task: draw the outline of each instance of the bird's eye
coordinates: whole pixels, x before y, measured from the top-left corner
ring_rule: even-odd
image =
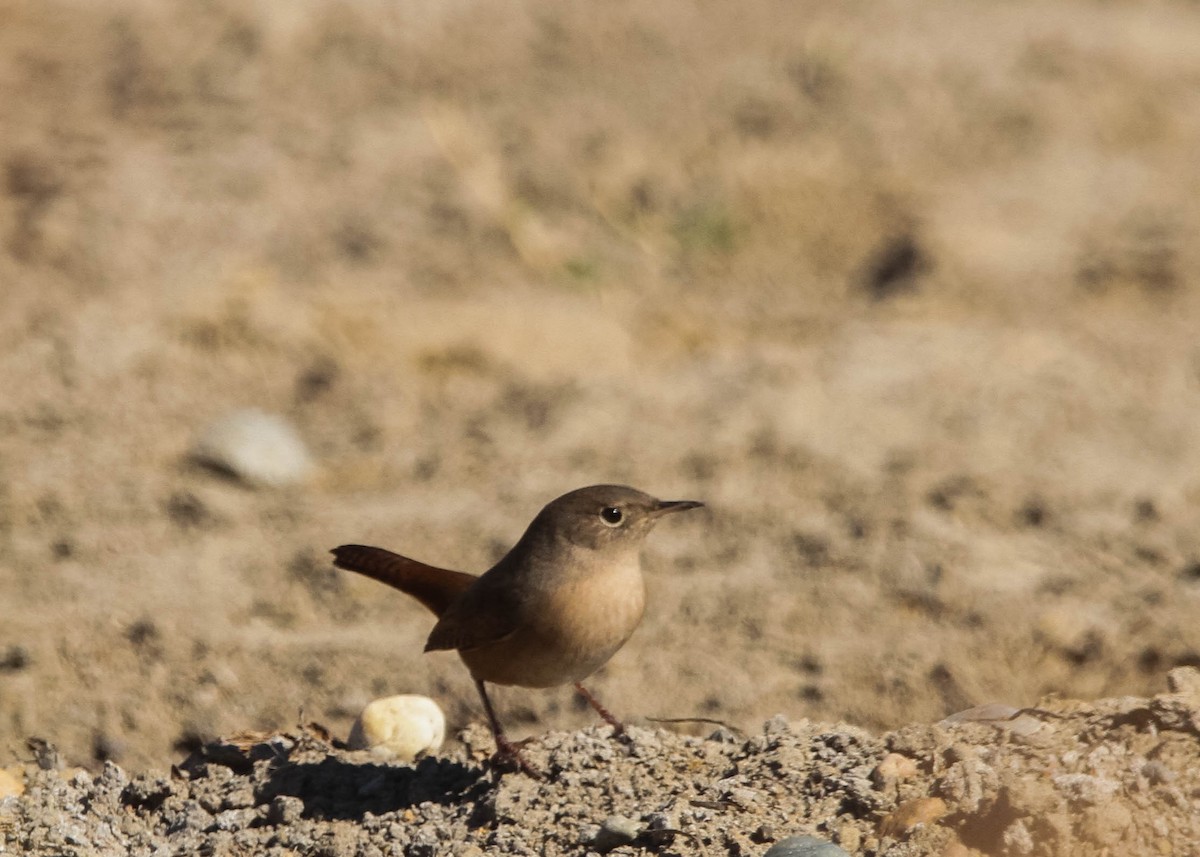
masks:
[[[602,522],[611,527],[617,527],[622,521],[624,516],[620,508],[612,506],[606,506],[601,510],[600,515]]]

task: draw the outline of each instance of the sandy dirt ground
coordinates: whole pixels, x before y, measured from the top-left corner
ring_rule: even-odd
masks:
[[[1200,665],[1200,287],[1200,9],[1186,2],[1029,4],[754,2],[713,8],[684,4],[302,2],[0,2],[0,742],[0,765],[26,793],[0,802],[0,833],[8,851],[189,853],[202,836],[217,853],[532,853],[575,853],[609,814],[657,825],[624,851],[758,854],[789,831],[814,832],[856,854],[1186,853],[1199,803],[1200,750],[1187,668]],[[577,486],[612,481],[708,505],[659,527],[645,547],[649,603],[643,627],[591,684],[637,730],[630,745],[608,743],[569,690],[500,690],[501,715],[565,780],[484,786],[475,691],[456,657],[419,654],[431,622],[419,604],[329,566],[327,549],[349,541],[382,545],[438,565],[482,572],[503,553],[545,501]],[[340,739],[368,700],[400,692],[436,698],[459,739],[420,767],[366,771],[297,725],[317,721]],[[312,450],[315,471],[287,487],[252,487],[197,463],[189,452],[208,425],[246,406],[281,415]],[[216,738],[279,730],[317,779],[282,786],[270,760],[236,769],[203,756]],[[1055,713],[1030,735],[990,723],[932,727],[952,712],[991,702]],[[907,800],[941,800],[920,825],[899,824],[893,813]],[[871,774],[890,751],[919,769],[900,783]],[[734,736],[710,740],[711,726],[661,727],[652,718],[714,718]],[[39,772],[28,738],[54,744],[63,772]],[[344,779],[336,806],[313,801],[324,775]],[[755,811],[740,812],[729,789],[759,790]],[[70,820],[81,841],[46,838]]]

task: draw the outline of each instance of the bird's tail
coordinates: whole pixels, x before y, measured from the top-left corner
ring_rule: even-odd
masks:
[[[343,545],[332,550],[336,567],[361,574],[391,586],[415,598],[439,617],[454,600],[477,579],[475,575],[434,567],[380,548],[360,545]]]

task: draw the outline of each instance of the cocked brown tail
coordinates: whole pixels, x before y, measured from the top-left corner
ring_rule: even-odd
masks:
[[[427,565],[379,548],[348,544],[332,550],[337,567],[365,575],[416,598],[439,618],[426,643],[425,651],[455,649],[472,674],[495,738],[498,760],[538,777],[538,772],[522,758],[519,747],[507,739],[486,690],[486,683],[539,687],[574,681],[577,690],[618,733],[622,724],[578,682],[599,668],[628,638],[642,618],[643,586],[637,554],[646,535],[663,515],[703,506],[699,501],[663,501],[624,485],[595,485],[569,492],[546,505],[513,548],[493,568],[480,577]]]
[[[436,615],[440,617],[454,600],[477,579],[475,575],[431,566],[377,547],[358,545],[343,545],[332,550],[336,567],[358,573],[393,587],[415,598]]]

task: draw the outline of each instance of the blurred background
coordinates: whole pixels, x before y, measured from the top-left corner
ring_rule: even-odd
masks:
[[[24,759],[26,736],[49,738],[72,764],[168,765],[203,737],[318,720],[340,735],[372,697],[409,691],[434,696],[457,727],[481,717],[467,673],[452,655],[419,654],[432,620],[405,596],[330,568],[327,549],[347,541],[382,545],[435,564],[481,572],[501,555],[545,502],[579,485],[620,480],[661,496],[705,499],[708,510],[661,526],[646,547],[650,602],[643,628],[594,682],[596,693],[625,718],[705,716],[751,730],[774,712],[881,728],[937,718],[974,704],[1159,691],[1170,666],[1200,663],[1200,343],[1200,53],[1200,8],[1194,2],[822,2],[666,3],[145,0],[0,0],[0,755]],[[593,722],[568,690],[500,692],[500,711],[518,736]],[[265,429],[251,406],[284,421]]]

